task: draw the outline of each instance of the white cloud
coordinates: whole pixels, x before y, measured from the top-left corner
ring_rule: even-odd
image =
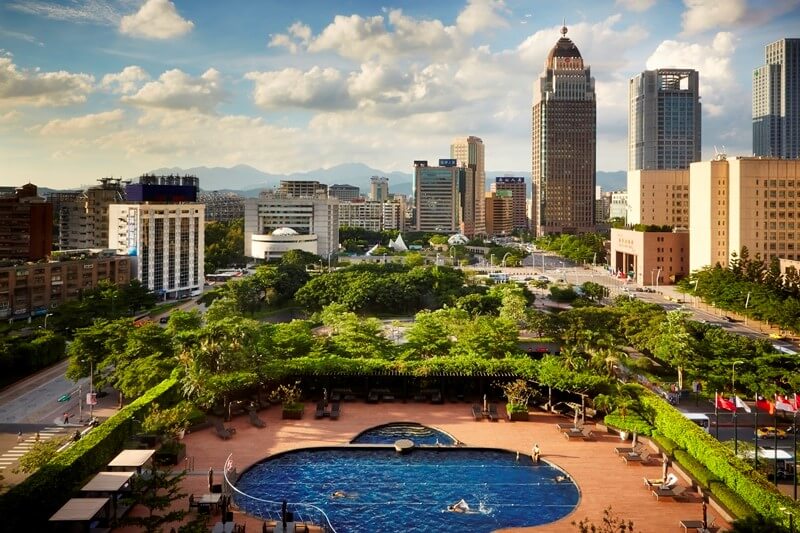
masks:
[[[41,126],[37,126],[29,130],[36,131],[42,135],[72,135],[78,132],[99,130],[111,124],[120,123],[125,117],[125,112],[121,109],[117,109],[110,111],[86,115],[65,119],[54,119]]]
[[[163,73],[158,80],[147,83],[134,94],[122,98],[123,102],[145,107],[151,107],[171,109],[194,109],[204,113],[213,113],[216,107],[227,95],[222,87],[220,72],[211,68],[199,77],[193,77],[178,69],[169,70]]]
[[[2,36],[17,39],[33,44],[43,47],[45,44],[34,36],[26,33],[8,30],[0,27],[0,36]]]
[[[120,32],[132,36],[153,39],[168,39],[181,36],[192,30],[194,23],[183,18],[179,15],[173,2],[166,0],[147,0],[135,14],[122,17],[119,26]]]
[[[120,16],[116,9],[110,2],[103,0],[74,0],[65,5],[57,3],[34,0],[26,0],[9,3],[8,8],[31,15],[76,23],[91,23],[109,25],[115,24],[120,20]]]
[[[340,72],[333,68],[321,68],[316,66],[307,71],[303,71],[293,68],[287,68],[279,71],[259,72],[248,72],[244,78],[255,82],[253,93],[253,98],[256,104],[265,109],[279,108],[284,106],[317,109],[337,109],[351,107],[352,103],[347,93],[346,81]]]
[[[20,111],[12,110],[5,113],[0,113],[0,125],[4,125],[16,123],[21,116]]]
[[[150,79],[149,74],[140,67],[135,65],[125,67],[121,72],[117,73],[104,75],[101,81],[101,87],[114,93],[121,94],[129,94],[138,91],[142,83]]]
[[[718,0],[684,0],[685,10],[682,15],[683,32],[688,35],[699,33],[716,28],[724,28],[733,26],[744,19],[747,12],[746,0],[726,0],[722,3]]]
[[[0,107],[6,102],[13,104],[24,104],[36,106],[61,106],[85,102],[87,96],[93,89],[94,80],[93,76],[85,74],[76,74],[64,71],[46,72],[41,72],[37,69],[33,70],[18,69],[10,53],[4,56],[0,55]]]
[[[466,7],[461,11],[456,20],[456,26],[463,33],[467,35],[473,35],[483,30],[508,27],[508,22],[501,12],[505,11],[505,4],[503,0],[469,0]]]
[[[307,46],[310,41],[312,31],[310,27],[298,21],[292,24],[288,29],[286,34],[280,34],[270,35],[271,39],[268,45],[270,47],[284,47],[294,54],[300,51],[301,47]]]
[[[647,69],[668,68],[692,68],[698,70],[700,74],[700,92],[702,99],[704,112],[713,116],[722,114],[724,103],[730,99],[731,94],[736,88],[734,74],[731,64],[732,57],[736,47],[736,38],[731,32],[718,32],[710,43],[706,44],[684,42],[672,40],[663,41],[646,61]]]
[[[646,11],[656,4],[656,0],[616,0],[615,5],[631,11],[638,12],[642,12]]]

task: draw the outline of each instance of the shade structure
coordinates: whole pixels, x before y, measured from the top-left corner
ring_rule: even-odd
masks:
[[[80,490],[84,492],[117,492],[125,486],[135,474],[133,471],[127,471],[123,472],[100,472]]]
[[[111,500],[107,497],[102,498],[73,498],[66,502],[49,520],[50,522],[63,521],[76,521],[80,522],[93,520],[97,514]]]
[[[108,465],[108,467],[117,468],[140,468],[146,464],[151,458],[155,452],[155,450],[122,450]]]

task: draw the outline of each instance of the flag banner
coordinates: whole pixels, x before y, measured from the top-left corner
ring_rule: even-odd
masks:
[[[751,413],[751,409],[740,397],[736,396],[735,397],[735,406],[742,409],[747,413]]]
[[[797,410],[794,405],[792,400],[787,399],[784,395],[776,395],[775,405],[775,409],[789,412],[793,412]]]
[[[774,408],[773,403],[761,396],[756,397],[756,409],[772,414],[774,413]]]
[[[794,394],[794,398],[793,405],[795,410],[799,410],[800,408],[800,400],[798,397],[797,393]]]
[[[715,405],[717,408],[729,411],[736,411],[736,406],[733,401],[725,399],[721,394],[717,393],[715,400]]]

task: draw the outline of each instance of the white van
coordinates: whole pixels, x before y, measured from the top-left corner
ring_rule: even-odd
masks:
[[[700,413],[693,413],[681,412],[685,417],[693,422],[702,428],[705,432],[710,433],[710,422],[709,418],[706,414]]]

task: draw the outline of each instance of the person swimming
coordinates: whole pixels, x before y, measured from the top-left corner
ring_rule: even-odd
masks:
[[[341,490],[336,490],[338,491],[335,491],[330,495],[334,498],[344,498],[348,497],[347,493],[346,492]]]
[[[448,506],[448,511],[452,512],[470,514],[476,513],[478,511],[472,511],[468,503],[462,498],[462,499],[457,502],[453,504]]]

